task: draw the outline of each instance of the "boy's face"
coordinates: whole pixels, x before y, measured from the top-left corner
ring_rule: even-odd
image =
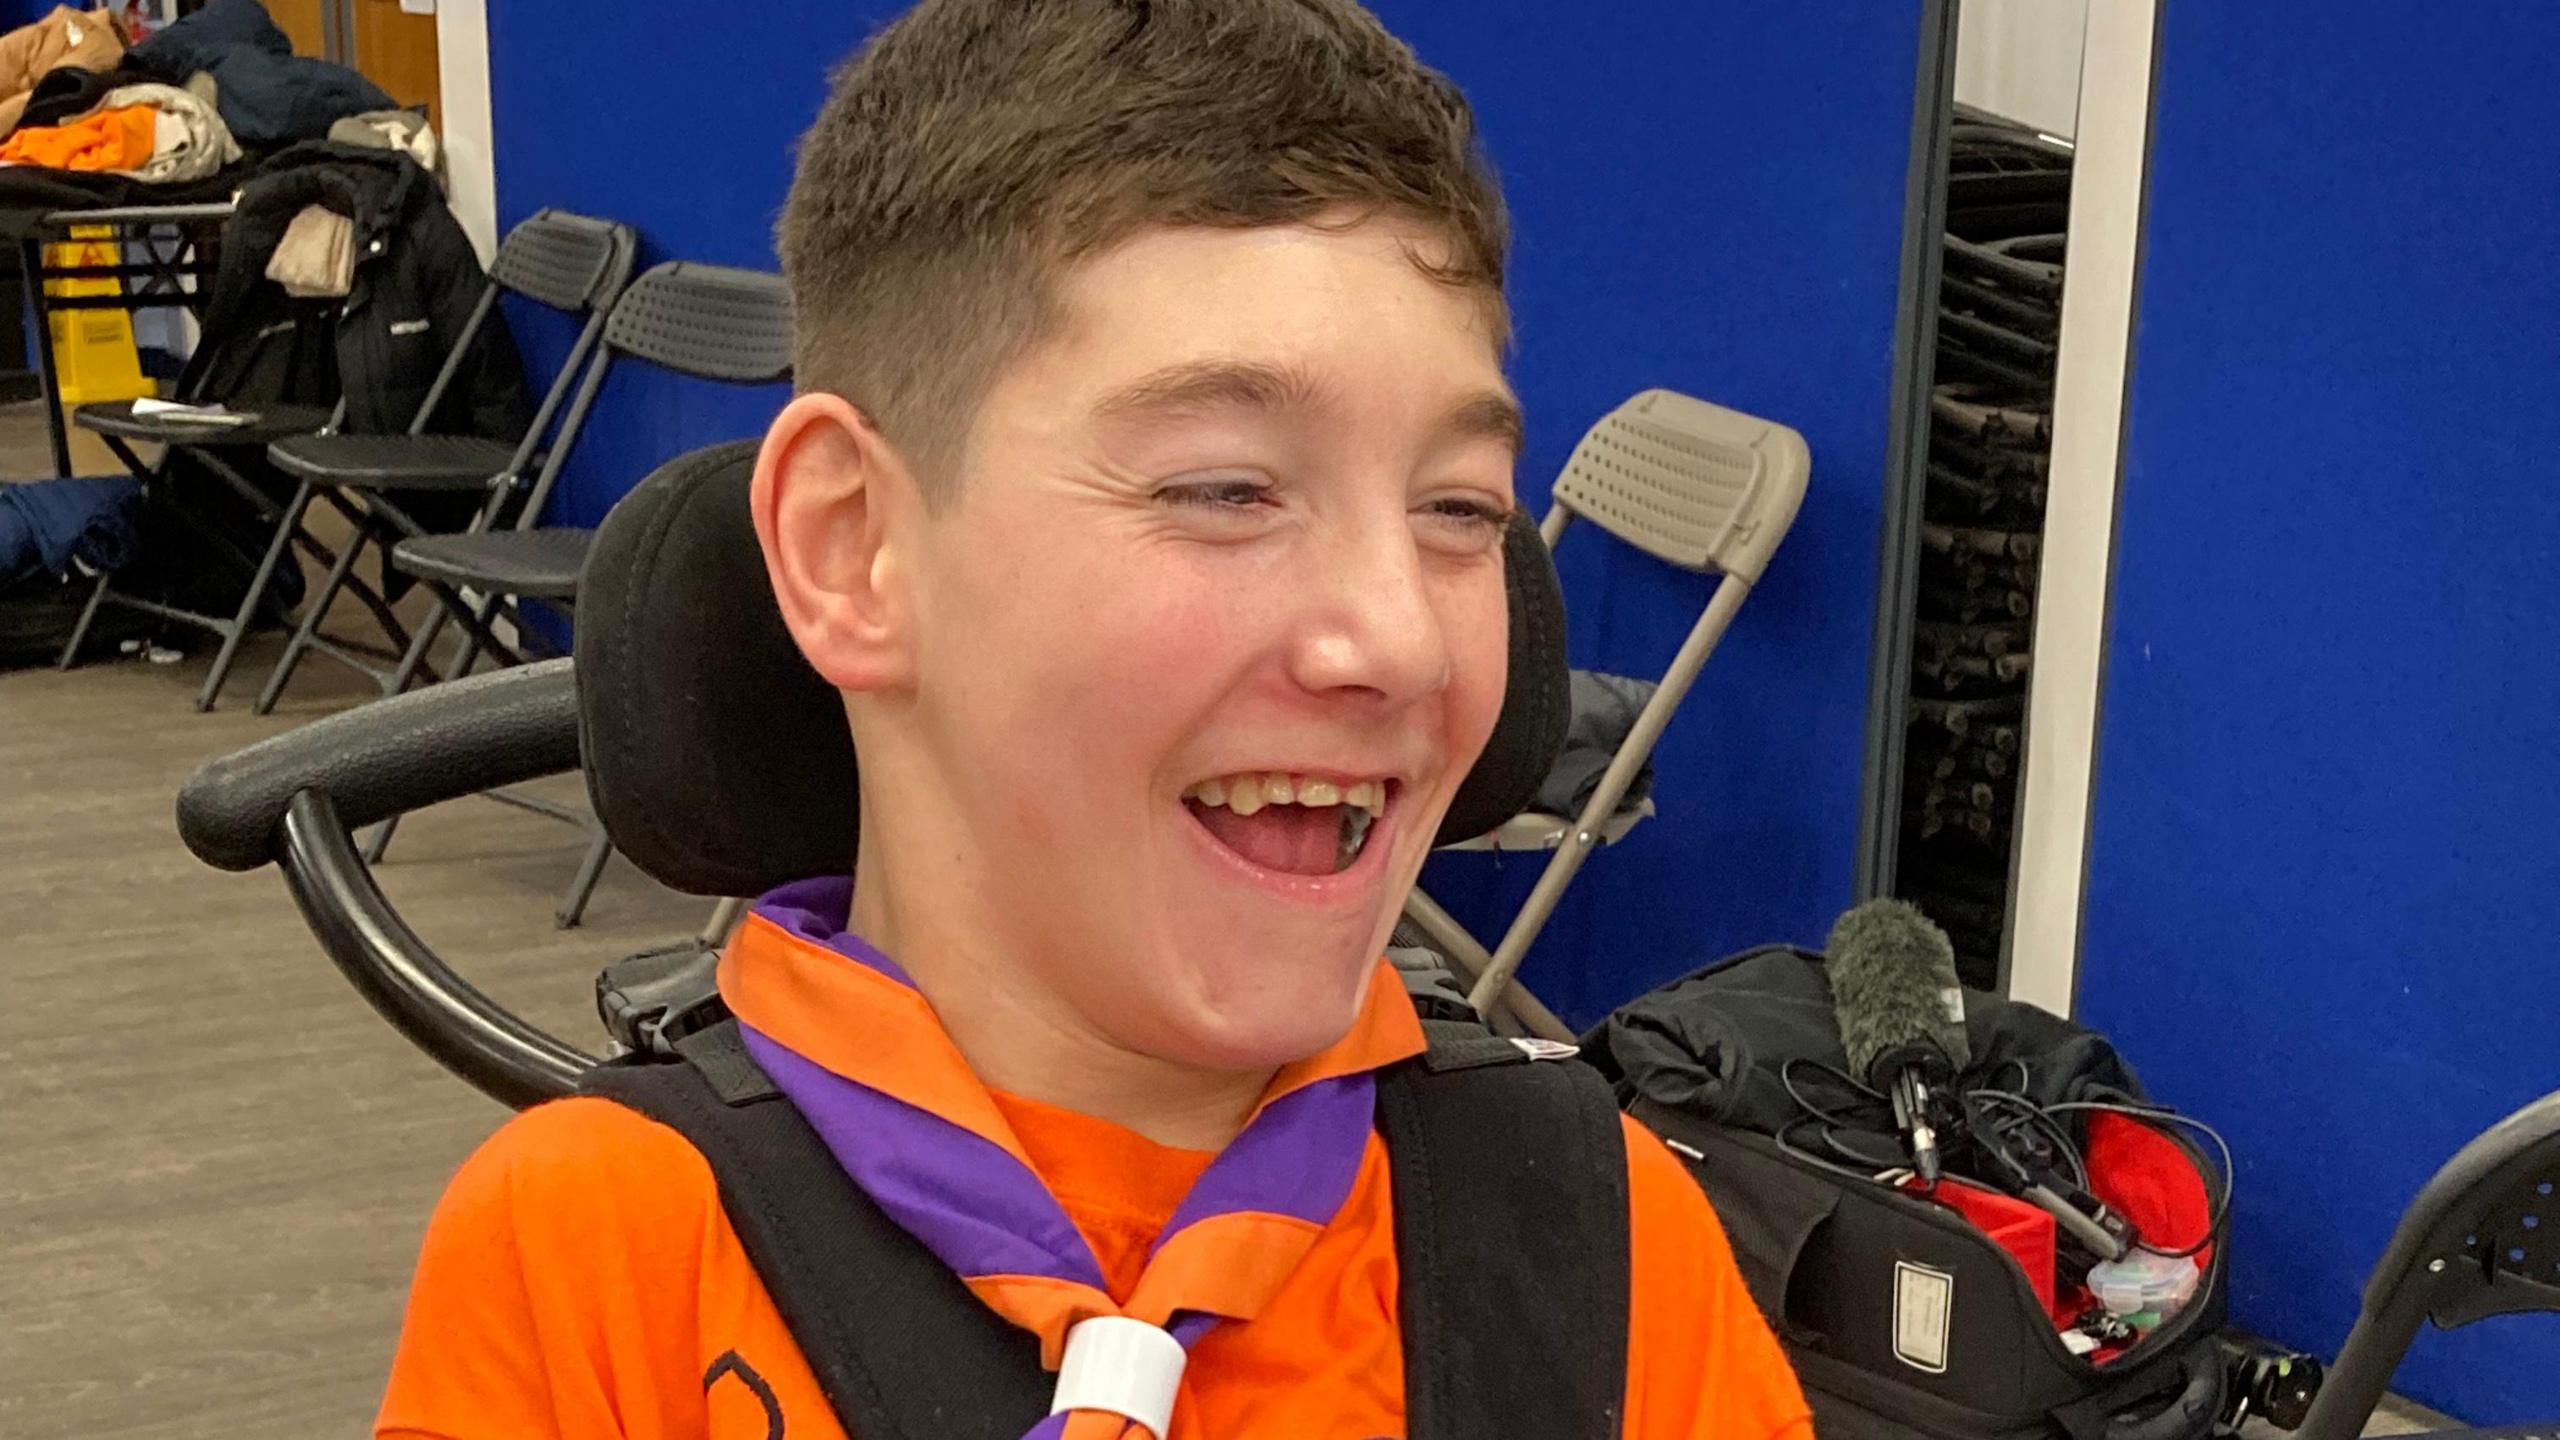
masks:
[[[1435,245],[1419,227],[1373,219],[1347,228],[1153,229],[1072,269],[1060,284],[1053,332],[999,374],[977,417],[953,492],[936,511],[904,506],[885,525],[883,576],[899,594],[900,663],[854,704],[867,791],[865,844],[918,848],[887,856],[888,913],[960,928],[1020,1007],[1126,1050],[1183,1064],[1237,1070],[1274,1066],[1319,1050],[1343,1033],[1450,798],[1489,736],[1505,686],[1507,639],[1500,523],[1511,507],[1518,418],[1477,296],[1430,280],[1410,257]]]

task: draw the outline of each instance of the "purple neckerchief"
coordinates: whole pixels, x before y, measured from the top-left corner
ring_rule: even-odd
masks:
[[[1038,1276],[1088,1288],[1113,1312],[1099,1261],[1044,1181],[1002,1144],[956,1122],[833,1072],[742,1021],[741,1034],[750,1053],[869,1197],[965,1281],[998,1276]],[[1190,1227],[1220,1216],[1255,1212],[1295,1217],[1322,1228],[1340,1210],[1356,1177],[1374,1122],[1374,1076],[1363,1071],[1315,1081],[1269,1102],[1203,1172],[1151,1248],[1150,1258]],[[892,960],[844,928],[852,891],[849,878],[823,878],[786,885],[757,901],[754,914],[785,931],[912,988],[912,980]],[[1167,1318],[1164,1326],[1187,1347],[1225,1316],[1184,1309]],[[1060,1413],[1028,1432],[1024,1440],[1055,1440],[1073,1417]]]

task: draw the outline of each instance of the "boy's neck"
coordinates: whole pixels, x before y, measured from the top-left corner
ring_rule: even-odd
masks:
[[[879,901],[880,887],[864,885],[858,873],[848,928],[896,960],[932,1005],[945,1030],[982,1083],[991,1089],[1113,1123],[1160,1145],[1196,1151],[1221,1151],[1245,1126],[1276,1072],[1223,1072],[1189,1067],[1126,1049],[1030,994],[1013,971],[982,952],[983,937],[943,933]]]

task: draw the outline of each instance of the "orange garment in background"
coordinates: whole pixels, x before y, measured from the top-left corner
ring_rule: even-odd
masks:
[[[674,1131],[607,1100],[579,1097],[518,1115],[465,1164],[431,1220],[377,1433],[387,1440],[762,1440],[775,1431],[757,1387],[773,1396],[787,1440],[842,1440],[843,1431],[721,1210],[709,1165]],[[1387,1154],[1373,1134],[1346,1205],[1262,1316],[1212,1331],[1194,1347],[1168,1440],[1360,1440],[1405,1434],[1398,1281]],[[1787,1364],[1738,1277],[1727,1242],[1700,1189],[1656,1138],[1628,1120],[1632,1288],[1625,1436],[1649,1440],[1812,1440],[1809,1415]],[[1052,1190],[1097,1251],[1115,1296],[1125,1296],[1158,1233],[1210,1157],[1162,1147],[1110,1123],[1002,1096],[1002,1110]]]
[[[94,112],[59,126],[22,128],[0,143],[0,164],[31,165],[63,170],[116,171],[137,169],[154,155],[159,111],[146,104]]]

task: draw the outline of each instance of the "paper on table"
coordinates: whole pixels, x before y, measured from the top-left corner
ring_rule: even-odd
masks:
[[[425,15],[432,15],[436,13],[436,0],[400,0],[400,9],[405,13]]]
[[[219,405],[199,406],[144,397],[132,401],[132,414],[138,418],[152,418],[224,426],[248,424],[256,418],[255,414],[228,411]]]

